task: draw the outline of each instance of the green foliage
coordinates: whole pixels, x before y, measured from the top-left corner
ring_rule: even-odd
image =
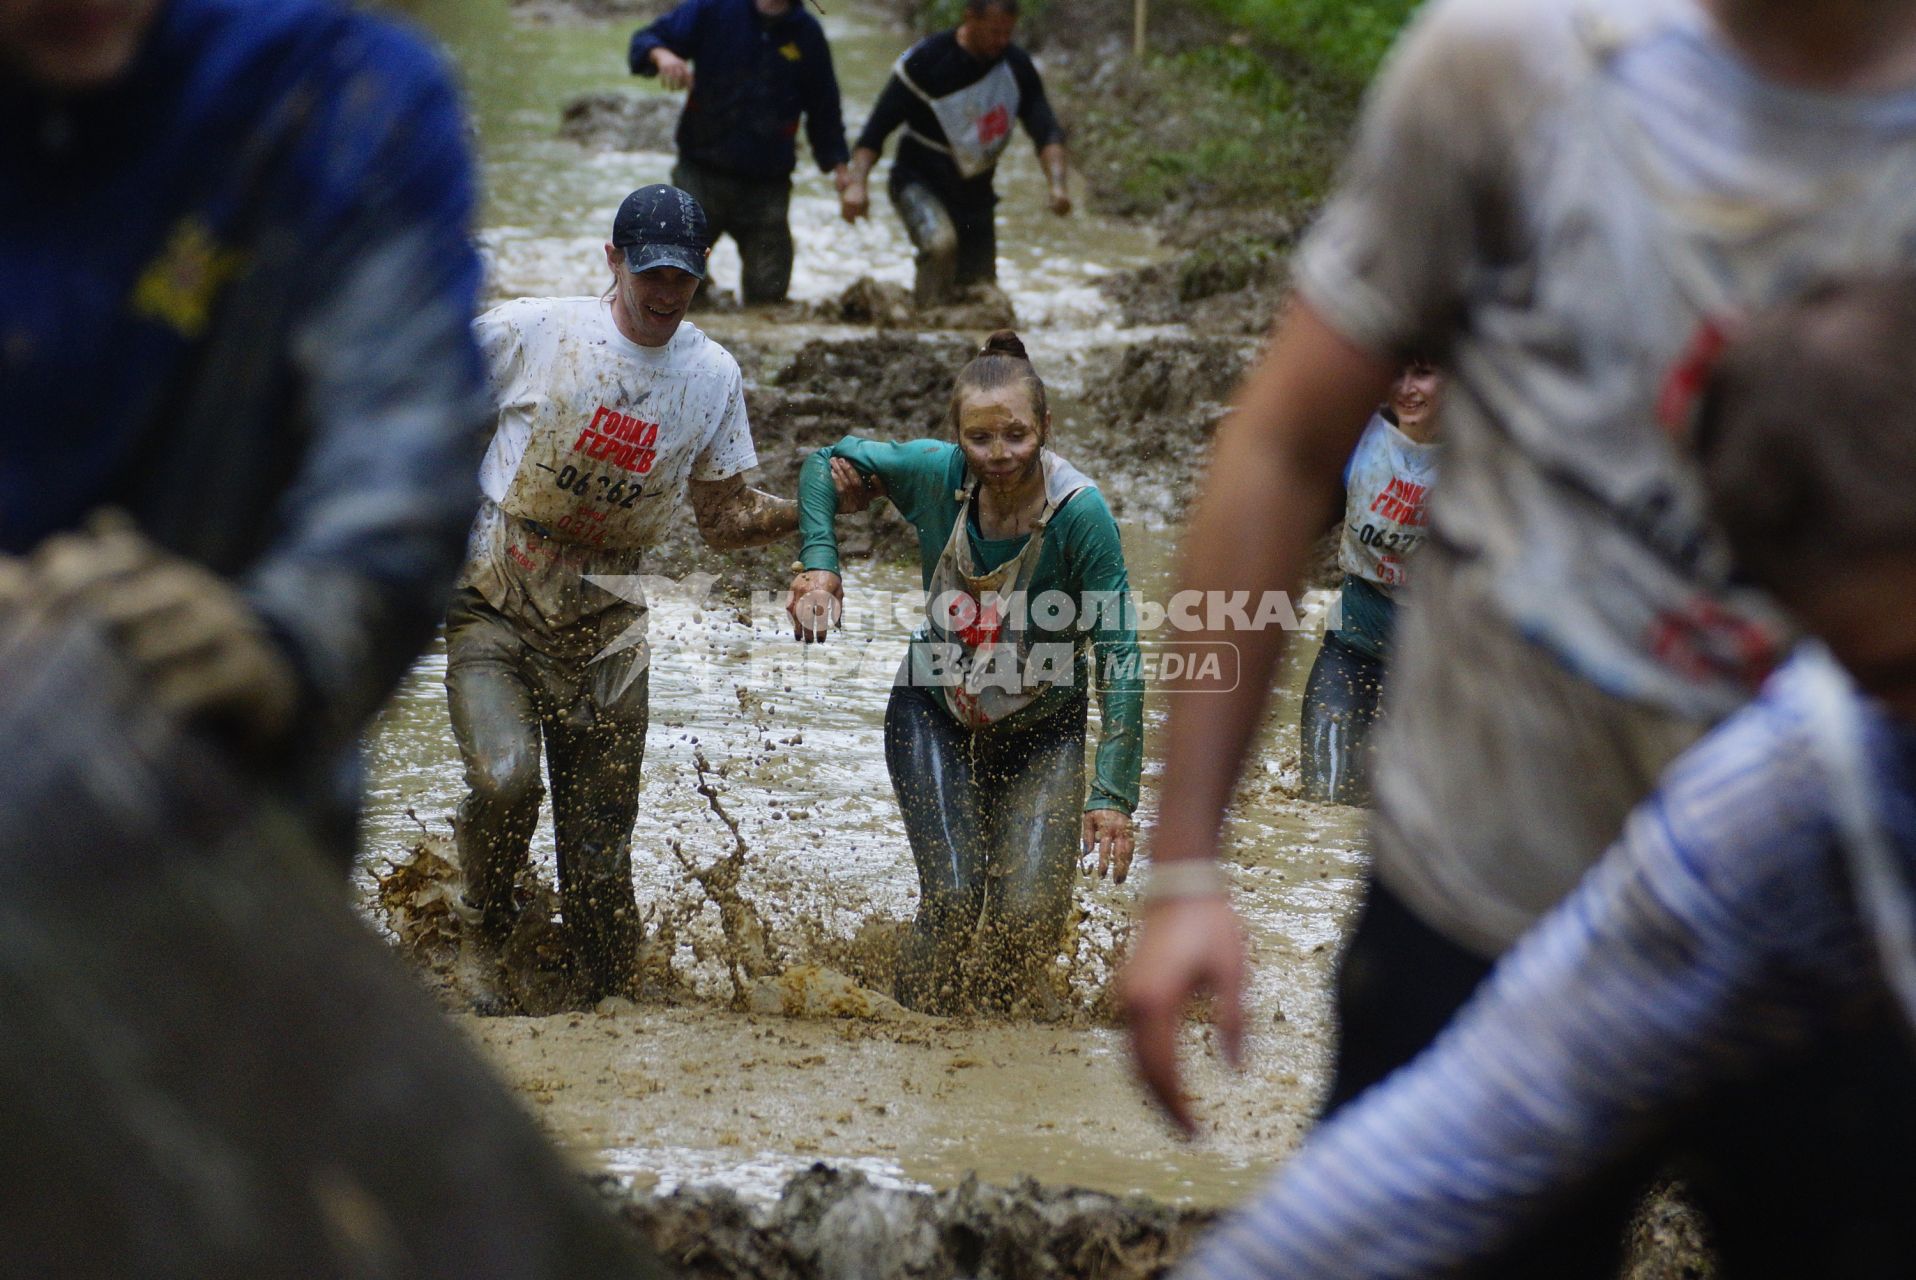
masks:
[[[922,32],[942,31],[957,26],[962,16],[965,0],[919,0],[912,15],[912,29]],[[1046,0],[1019,0],[1021,23],[1041,18],[1046,5]]]
[[[1334,156],[1348,118],[1347,95],[1329,93],[1285,73],[1252,49],[1222,43],[1155,57],[1137,71],[1131,95],[1099,103],[1079,134],[1096,142],[1086,167],[1096,170],[1099,203],[1110,211],[1132,215],[1151,215],[1168,206],[1246,206],[1296,216],[1313,207],[1329,183]],[[1158,104],[1177,103],[1171,112]]]
[[[1422,0],[1200,0],[1207,7],[1236,28],[1301,57],[1328,74],[1359,85],[1371,77],[1394,38]]]

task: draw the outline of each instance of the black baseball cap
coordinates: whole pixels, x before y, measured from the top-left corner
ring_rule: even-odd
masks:
[[[624,199],[613,222],[612,244],[624,251],[628,268],[635,273],[664,266],[677,267],[703,280],[711,245],[706,214],[695,198],[686,191],[666,184],[654,184],[634,191]]]

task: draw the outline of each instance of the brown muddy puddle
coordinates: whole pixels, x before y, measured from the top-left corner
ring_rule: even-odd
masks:
[[[732,610],[665,601],[655,630],[654,715],[633,852],[640,907],[673,921],[680,1004],[541,1017],[459,1018],[565,1146],[641,1188],[715,1182],[768,1198],[792,1174],[821,1159],[896,1185],[950,1187],[972,1172],[991,1182],[1023,1176],[1182,1203],[1221,1204],[1238,1198],[1293,1146],[1312,1113],[1326,1063],[1328,968],[1361,871],[1358,811],[1293,801],[1296,692],[1312,643],[1294,647],[1272,724],[1278,731],[1244,788],[1234,871],[1254,951],[1249,1070],[1234,1075],[1211,1053],[1207,1028],[1187,1027],[1192,1078],[1207,1137],[1181,1144],[1146,1105],[1131,1078],[1120,1031],[1097,1023],[1112,961],[1128,929],[1136,888],[1083,878],[1072,954],[1061,959],[1079,1015],[1062,1025],[783,1016],[733,1011],[735,988],[720,911],[685,867],[709,865],[734,849],[733,836],[696,789],[701,754],[748,850],[738,889],[762,920],[776,968],[845,964],[869,923],[909,919],[917,883],[884,768],[881,724],[887,685],[908,628],[888,615],[822,649],[802,649],[769,624],[749,628]],[[441,656],[417,668],[373,743],[377,783],[366,841],[367,858],[397,857],[418,838],[413,813],[440,834],[459,795],[459,771],[443,709]],[[1145,823],[1150,821],[1163,700],[1148,705]],[[847,595],[908,579],[894,567],[851,566]],[[549,813],[533,843],[542,875],[553,875]]]
[[[1288,655],[1267,737],[1244,788],[1233,871],[1254,950],[1249,1070],[1234,1076],[1206,1047],[1203,1027],[1189,1026],[1191,1077],[1207,1137],[1183,1145],[1144,1103],[1102,999],[1128,930],[1137,886],[1080,880],[1081,919],[1062,969],[1079,1016],[1061,1025],[895,1022],[740,1013],[720,911],[686,868],[710,866],[734,848],[733,836],[695,788],[701,754],[747,851],[737,890],[762,921],[770,966],[855,969],[855,938],[911,918],[917,882],[884,765],[881,724],[889,684],[911,626],[915,568],[853,560],[846,569],[850,629],[822,648],[796,645],[767,596],[748,607],[707,598],[700,583],[652,584],[652,717],[633,858],[638,900],[672,935],[673,1000],[607,1014],[459,1019],[566,1147],[643,1188],[715,1182],[767,1198],[793,1173],[821,1160],[897,1185],[952,1186],[971,1173],[1000,1183],[1020,1176],[1200,1205],[1236,1200],[1294,1145],[1313,1110],[1326,1068],[1328,968],[1362,872],[1359,811],[1295,802],[1297,697],[1316,639],[1304,635]],[[628,23],[533,22],[494,1],[419,0],[412,11],[444,38],[470,83],[491,187],[486,232],[495,296],[598,292],[603,221],[627,188],[666,177],[669,155],[588,152],[554,136],[562,102],[581,93],[637,88],[620,70]],[[1061,221],[1040,212],[1037,166],[1021,144],[1001,176],[1003,279],[1040,367],[1059,390],[1059,421],[1082,411],[1085,371],[1115,352],[1178,330],[1120,330],[1095,287],[1100,276],[1158,255],[1145,231],[1083,216]],[[449,829],[462,781],[443,701],[443,648],[419,663],[370,741],[372,778],[359,884],[370,902],[374,867]],[[800,300],[832,298],[861,274],[896,283],[910,279],[909,251],[888,207],[854,229],[838,221],[828,181],[802,164],[793,204]],[[904,40],[871,3],[840,2],[826,19],[854,131]],[[744,356],[749,376],[766,376],[807,339],[864,337],[870,330],[719,314],[697,321]],[[1163,597],[1172,532],[1156,523],[1123,526],[1134,589]],[[1152,822],[1164,700],[1149,698],[1142,826]],[[549,807],[532,846],[542,875],[554,874]],[[1203,447],[1169,419],[1160,426],[1172,454]],[[721,285],[737,272],[729,242],[714,255]],[[1099,455],[1059,444],[1096,477]],[[1160,513],[1183,505],[1176,494],[1133,509]]]

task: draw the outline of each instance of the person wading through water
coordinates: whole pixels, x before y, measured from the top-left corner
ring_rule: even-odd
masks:
[[[891,199],[917,251],[914,297],[920,307],[952,302],[968,286],[996,281],[995,168],[1011,138],[1013,120],[1021,123],[1037,147],[1048,182],[1048,208],[1060,217],[1071,213],[1065,136],[1028,54],[1011,42],[1018,14],[1017,0],[968,0],[958,28],[923,39],[899,59],[855,146],[841,195],[841,215],[851,223],[869,213],[868,177],[892,131],[906,129],[888,180]]]
[[[1408,582],[1408,563],[1427,533],[1427,501],[1435,479],[1439,454],[1436,413],[1443,377],[1426,361],[1412,361],[1393,386],[1387,404],[1372,418],[1344,470],[1345,508],[1339,558],[1344,572],[1339,601],[1339,625],[1328,630],[1307,680],[1299,723],[1305,799],[1364,805],[1370,800],[1369,733],[1378,716],[1396,607],[1396,592]]]
[[[906,1006],[934,1013],[976,1008],[1056,1016],[1057,990],[1046,970],[1059,956],[1079,853],[1096,854],[1099,874],[1124,880],[1131,860],[1141,758],[1142,695],[1125,564],[1116,523],[1094,483],[1047,447],[1051,426],[1045,390],[1015,333],[1000,330],[958,375],[949,412],[957,443],[846,438],[807,459],[799,483],[801,558],[789,602],[800,639],[821,641],[837,618],[843,595],[831,519],[839,506],[831,468],[847,461],[917,529],[928,611],[895,680],[885,720],[887,764],[917,866],[922,901],[897,965],[896,996]],[[1084,779],[1088,687],[1098,688],[1103,726],[1088,795]],[[965,962],[976,946],[981,974],[968,988]]]
[[[1789,620],[1737,573],[1688,450],[1661,422],[1730,325],[1838,273],[1891,272],[1916,262],[1916,0],[1437,0],[1421,9],[1372,91],[1341,182],[1298,254],[1295,298],[1226,422],[1181,554],[1180,590],[1271,592],[1294,588],[1313,539],[1333,518],[1338,471],[1410,352],[1425,352],[1447,371],[1444,473],[1416,569],[1413,606],[1397,620],[1387,714],[1376,733],[1371,883],[1339,971],[1334,1110],[1420,1052],[1514,940],[1575,885],[1674,756],[1747,701],[1789,647]],[[1164,782],[1147,904],[1122,987],[1142,1077],[1175,1118],[1191,1120],[1177,1080],[1176,1041],[1187,1002],[1209,992],[1228,1054],[1241,1042],[1245,948],[1218,860],[1228,799],[1259,718],[1283,638],[1276,629],[1192,634],[1238,645],[1243,671],[1234,692],[1170,699]],[[1635,1184],[1537,1226],[1529,1251],[1492,1275],[1614,1276]]]
[[[629,857],[648,719],[648,652],[642,638],[645,605],[594,580],[604,575],[634,583],[645,552],[661,540],[687,491],[701,537],[713,549],[745,548],[783,539],[797,529],[796,504],[747,486],[744,476],[756,463],[737,361],[683,317],[704,273],[711,240],[702,208],[687,192],[657,184],[635,191],[622,202],[603,252],[614,282],[601,298],[519,299],[484,314],[475,327],[490,368],[500,416],[479,477],[486,498],[473,530],[471,558],[447,619],[447,695],[468,789],[455,821],[459,851],[483,945],[496,950],[518,922],[515,882],[526,861],[543,794],[539,773],[541,739],[551,782],[562,913],[579,961],[582,994],[593,1000],[627,990],[640,933]],[[858,478],[843,467],[848,511],[865,500]]]

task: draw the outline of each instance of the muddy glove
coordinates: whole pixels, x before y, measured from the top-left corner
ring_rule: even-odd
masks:
[[[157,547],[121,516],[96,519],[85,533],[59,535],[43,544],[29,563],[34,598],[52,610],[73,612],[95,619],[139,672],[147,692],[164,710],[187,721],[229,728],[247,745],[266,745],[290,728],[301,695],[297,672],[252,608],[231,584],[204,567]]]

